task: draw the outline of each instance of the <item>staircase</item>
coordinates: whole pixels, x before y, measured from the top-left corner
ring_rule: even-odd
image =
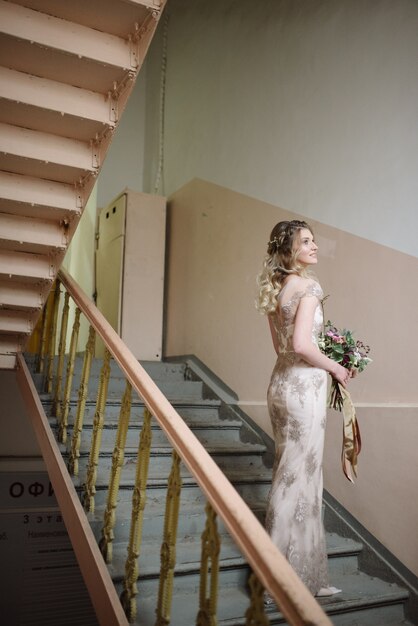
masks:
[[[15,368],[15,355],[22,350],[36,323],[99,172],[114,132],[145,56],[166,0],[0,0],[0,368]]]
[[[257,516],[263,520],[271,477],[272,447],[237,407],[225,404],[215,393],[216,385],[207,380],[203,384],[192,361],[142,364],[216,461]],[[342,589],[344,593],[319,601],[334,623],[341,626],[393,626],[408,625],[403,612],[409,593],[395,584],[367,575],[359,569],[358,558],[362,550],[361,542],[327,531],[330,582]],[[167,478],[170,468],[171,446],[154,420],[151,458],[148,481],[141,555],[139,561],[138,626],[154,624],[160,565],[159,547],[162,539]],[[198,607],[201,534],[204,528],[204,499],[192,476],[183,465],[182,472],[183,487],[182,491],[171,624],[175,626],[191,626],[195,623]],[[244,615],[248,605],[248,565],[221,525],[221,548],[218,611],[218,626],[240,626],[246,624]],[[136,398],[132,407],[119,499],[122,506],[118,511],[112,562],[109,569],[117,591],[121,593],[127,540],[139,429],[142,425],[144,405]],[[107,490],[106,482],[110,467],[124,378],[113,361],[99,464],[95,512],[87,516],[99,541]],[[82,439],[79,476],[74,480],[80,494],[85,475],[101,361],[95,360],[92,366]],[[271,625],[285,623],[281,614],[273,607],[267,610]],[[51,410],[51,396],[39,393],[47,416]],[[81,360],[77,359],[73,389],[78,387],[82,366]],[[70,432],[77,399],[74,394],[70,416]],[[42,390],[40,374],[33,374],[37,387]],[[56,419],[51,415],[50,424],[55,431]],[[63,456],[67,455],[66,447],[60,444]]]

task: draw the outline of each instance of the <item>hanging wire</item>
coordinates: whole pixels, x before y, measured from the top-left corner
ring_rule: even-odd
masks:
[[[164,193],[164,179],[163,175],[164,171],[164,153],[165,131],[165,106],[166,84],[167,62],[167,45],[168,33],[169,15],[167,9],[164,14],[163,34],[162,53],[161,67],[160,86],[160,103],[159,126],[159,138],[158,163],[154,187],[154,193],[157,194],[160,190],[160,186],[162,182],[162,193]]]

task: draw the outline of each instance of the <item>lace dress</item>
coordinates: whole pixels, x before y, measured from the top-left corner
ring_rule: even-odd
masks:
[[[296,312],[301,298],[314,297],[318,299],[312,331],[312,340],[315,344],[323,322],[322,308],[320,304],[323,294],[318,282],[304,280],[302,289],[291,294],[292,282],[288,282],[279,295],[277,312],[272,316],[273,327],[277,335],[279,353],[268,390],[268,406],[275,440],[276,450],[272,484],[268,501],[266,527],[273,541],[284,555],[307,587],[315,595],[321,587],[328,587],[327,557],[324,530],[321,516],[323,483],[322,466],[326,413],[327,371],[310,366],[293,351],[292,339]]]

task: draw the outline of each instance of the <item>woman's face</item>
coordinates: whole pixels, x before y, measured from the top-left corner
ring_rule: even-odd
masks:
[[[317,255],[318,247],[315,242],[313,235],[309,229],[304,228],[299,231],[299,238],[294,240],[294,249],[298,251],[297,256],[297,262],[305,266],[318,263]]]

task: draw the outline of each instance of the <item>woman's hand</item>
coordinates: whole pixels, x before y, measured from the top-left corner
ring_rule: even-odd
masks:
[[[331,375],[341,384],[346,387],[350,379],[353,375],[352,371],[342,366],[335,362],[335,368],[331,371]]]

